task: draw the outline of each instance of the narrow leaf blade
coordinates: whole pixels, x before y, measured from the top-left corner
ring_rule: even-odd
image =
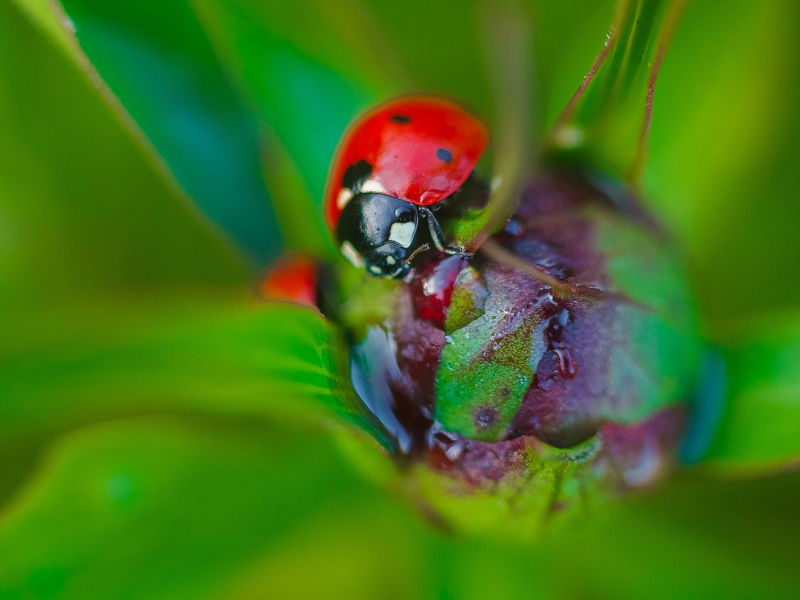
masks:
[[[260,264],[279,254],[281,242],[271,205],[264,186],[259,163],[259,132],[256,119],[229,84],[202,30],[188,6],[179,0],[105,3],[92,0],[65,0],[64,5],[76,28],[76,34],[83,50],[99,73],[166,163],[177,180],[205,213],[218,223]]]

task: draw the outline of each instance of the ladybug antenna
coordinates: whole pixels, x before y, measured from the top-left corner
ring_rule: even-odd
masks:
[[[406,262],[411,263],[415,257],[421,253],[426,251],[430,249],[430,244],[426,243],[418,247],[406,260]]]

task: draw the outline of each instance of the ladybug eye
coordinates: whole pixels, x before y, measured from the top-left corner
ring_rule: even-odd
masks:
[[[395,222],[406,222],[414,220],[414,212],[406,207],[399,207],[394,210],[395,218]]]

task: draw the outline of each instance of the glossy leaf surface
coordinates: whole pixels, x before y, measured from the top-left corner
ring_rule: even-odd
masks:
[[[14,304],[57,304],[69,297],[118,290],[146,289],[195,285],[226,285],[247,280],[237,253],[223,243],[205,221],[191,214],[144,156],[114,114],[90,86],[73,61],[41,36],[10,3],[2,4],[0,45],[0,202],[0,300]]]
[[[263,304],[207,295],[191,297],[183,295],[120,302],[95,300],[91,316],[74,305],[35,314],[36,324],[22,312],[16,322],[3,325],[4,335],[12,341],[3,346],[4,426],[19,427],[44,412],[57,423],[61,418],[80,422],[80,415],[96,411],[111,416],[119,410],[157,410],[183,406],[235,412],[256,412],[273,403],[290,412],[304,405],[302,389],[309,395],[305,397],[327,403],[333,402],[334,375],[329,354],[332,340],[323,319],[313,310],[281,303]]]
[[[281,240],[269,198],[264,187],[259,158],[259,132],[256,118],[229,83],[200,25],[187,4],[180,0],[161,2],[128,1],[108,3],[85,0],[67,0],[64,6],[75,27],[81,47],[100,75],[166,162],[173,175],[204,212],[217,222],[261,265],[281,252]]]
[[[19,313],[0,329],[3,339],[9,340],[0,353],[0,393],[4,399],[0,411],[3,444],[0,450],[8,459],[22,449],[35,453],[10,472],[1,492],[8,494],[50,437],[82,424],[142,414],[184,413],[247,416],[257,421],[276,417],[302,423],[306,421],[362,429],[388,444],[380,427],[343,394],[330,353],[337,341],[316,311],[284,304],[265,305],[252,301],[244,303],[225,296],[212,301],[210,294],[192,297],[180,295],[125,302],[95,299],[91,316],[75,305],[47,312]]]

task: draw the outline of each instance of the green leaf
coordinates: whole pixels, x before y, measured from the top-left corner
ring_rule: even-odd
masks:
[[[0,500],[12,493],[34,466],[37,454],[55,435],[85,424],[132,415],[185,413],[248,417],[256,421],[277,417],[303,424],[316,423],[359,434],[362,452],[378,452],[374,439],[388,449],[394,443],[338,376],[337,336],[317,312],[288,304],[261,304],[244,296],[222,295],[212,290],[201,293],[162,294],[148,298],[92,298],[90,311],[81,301],[44,310],[19,311],[0,325],[0,339],[4,340],[0,354],[0,460],[8,465],[0,477]]]
[[[800,144],[799,79],[787,75],[800,69],[800,39],[797,35],[800,13],[794,0],[777,0],[773,2],[740,3],[690,2],[673,40],[656,87],[650,157],[646,182],[653,206],[688,250],[706,325],[737,323],[751,316],[796,308],[800,303],[800,278],[790,276],[800,263],[800,246],[795,239],[800,212],[797,196],[800,174],[796,166]],[[776,292],[755,294],[752,281]]]
[[[261,418],[275,414],[304,419],[339,418],[381,436],[373,420],[344,395],[336,378],[335,333],[316,311],[287,304],[264,304],[231,296],[214,296],[212,292],[190,296],[185,294],[126,301],[95,299],[90,314],[80,305],[19,315],[1,328],[6,341],[0,355],[0,387],[4,401],[0,407],[0,428],[7,443],[47,434],[92,421],[145,412],[186,411]]]
[[[679,478],[655,495],[591,513],[581,527],[538,548],[438,537],[385,497],[367,494],[316,438],[288,436],[287,449],[250,450],[276,436],[270,429],[252,436],[185,429],[149,422],[105,425],[64,439],[0,522],[0,595],[15,597],[263,597],[270,594],[298,597],[523,597],[531,594],[551,598],[795,597],[800,583],[796,569],[799,485],[798,475],[735,483]],[[110,290],[165,284],[239,280],[243,275],[203,227],[187,218],[119,125],[66,59],[47,47],[14,10],[0,3],[0,272],[2,294],[52,305],[49,313],[3,316],[0,349],[14,355],[52,368],[23,372],[69,382],[70,353],[97,361],[105,347],[122,367],[111,337],[138,348],[171,346],[143,342],[157,327],[140,306],[122,309]],[[793,0],[764,3],[692,3],[665,66],[657,94],[650,179],[657,206],[688,243],[704,293],[706,314],[719,319],[798,303],[800,284],[791,277],[798,263],[796,181],[798,83],[790,75],[798,64],[797,13]],[[470,11],[416,0],[376,6],[377,21],[387,33],[387,45],[399,46],[425,85],[480,106],[489,95],[480,76]],[[574,91],[606,29],[608,2],[553,2],[537,1],[537,48],[541,57],[546,113],[550,119]],[[132,488],[124,478],[111,479],[119,465],[138,475],[146,490],[162,494],[143,511],[134,504],[131,519],[109,517],[112,501],[102,484],[122,501]],[[4,453],[2,477],[23,478],[41,447],[18,444]],[[213,327],[235,318],[219,301],[220,321],[178,299],[162,319],[188,329],[193,310]],[[69,419],[69,406],[55,410],[55,430]],[[740,371],[756,377],[758,361],[748,359]],[[141,370],[145,383],[151,368],[160,377],[169,370],[166,364]],[[95,294],[105,287],[108,295],[94,316]],[[155,355],[173,358],[187,349],[175,342],[175,351]],[[308,43],[325,45],[330,38],[310,34]],[[198,323],[191,340],[202,345],[204,336]],[[338,22],[347,22],[353,13],[343,9]],[[40,382],[17,379],[17,384],[36,387]],[[768,344],[755,352],[774,357]],[[780,406],[757,417],[782,414]]]
[[[322,212],[311,196],[297,165],[273,132],[268,138],[269,142],[262,153],[262,164],[265,181],[272,195],[281,201],[275,203],[274,208],[284,239],[286,251],[306,254],[320,258],[332,258],[337,256],[332,237],[320,216]]]
[[[185,285],[226,285],[246,278],[240,259],[230,250],[203,220],[189,213],[150,165],[125,129],[69,57],[48,42],[10,3],[1,3],[0,8],[0,304],[55,305],[79,294],[88,303],[88,296],[99,292]],[[14,319],[6,311],[4,320]]]
[[[587,589],[591,598],[642,598],[667,599],[681,597],[714,598],[793,598],[800,583],[800,576],[791,565],[798,550],[797,539],[786,533],[797,529],[800,520],[794,508],[800,496],[800,475],[758,481],[712,482],[706,479],[676,476],[656,494],[622,503],[589,515],[584,522],[553,540],[550,551],[556,558],[552,568],[559,573],[566,563],[576,575],[572,597],[585,597]]]
[[[238,421],[209,421],[151,417],[104,424],[83,429],[61,439],[44,457],[42,469],[0,516],[0,595],[5,598],[47,598],[166,599],[219,597],[232,587],[242,588],[253,567],[281,560],[274,556],[310,518],[339,510],[343,502],[364,494],[364,486],[343,468],[328,438]],[[297,563],[283,578],[301,577],[306,563]],[[348,541],[338,538],[345,555],[359,555]],[[323,521],[319,531],[328,532]]]
[[[276,202],[302,204],[308,226],[322,230],[322,203],[328,169],[340,137],[354,118],[377,101],[392,96],[397,87],[384,76],[370,79],[370,65],[382,52],[363,48],[363,39],[352,35],[358,24],[358,11],[348,11],[346,5],[335,7],[324,2],[308,5],[254,2],[249,0],[218,2],[214,0],[197,0],[192,3],[218,52],[233,72],[233,76],[275,135],[305,183],[307,193],[277,198]],[[347,28],[345,15],[353,17],[353,22]]]
[[[66,56],[72,59],[76,65],[82,66],[83,56],[72,35],[70,24],[65,21],[64,17],[49,0],[13,0],[19,9],[31,19],[52,42],[59,46]]]
[[[748,327],[748,332],[740,335],[738,340],[728,345],[726,353],[729,383],[728,404],[705,464],[711,469],[723,473],[748,475],[794,468],[800,465],[800,317],[793,314],[786,316],[772,316]]]
[[[65,0],[64,5],[75,27],[81,47],[100,75],[167,164],[178,182],[207,214],[218,223],[261,264],[276,256],[281,248],[280,236],[262,178],[259,160],[259,133],[256,118],[230,86],[202,29],[187,4],[181,0],[101,2],[90,0]]]
[[[596,511],[587,519],[536,546],[439,535],[394,500],[367,487],[347,469],[325,437],[226,420],[205,421],[149,417],[93,426],[64,437],[46,454],[41,471],[0,517],[0,593],[7,598],[170,598],[260,598],[285,591],[294,598],[518,598],[534,592],[548,598],[668,599],[677,597],[792,598],[800,584],[794,564],[798,542],[789,533],[799,525],[794,507],[800,494],[799,476],[747,482],[713,482],[679,476],[660,493]],[[562,576],[567,564],[572,576]]]
[[[576,93],[553,128],[550,138],[551,151],[555,160],[600,169],[631,180],[637,179],[643,165],[652,106],[652,90],[685,0],[621,0],[605,45]]]

